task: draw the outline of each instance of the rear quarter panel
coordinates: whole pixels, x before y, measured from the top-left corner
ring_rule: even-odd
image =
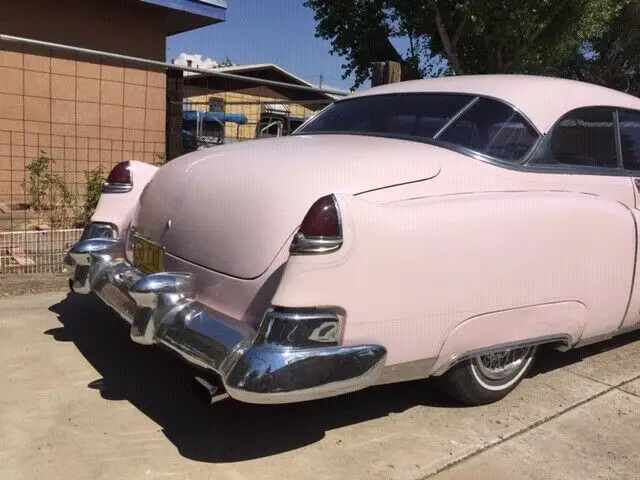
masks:
[[[143,190],[157,171],[159,167],[145,163],[136,161],[131,161],[131,168],[133,179],[133,187],[131,191],[126,193],[103,193],[100,197],[97,207],[91,219],[92,222],[103,222],[115,225],[118,229],[119,234],[121,237],[130,223],[138,203],[138,200]]]
[[[344,226],[344,245],[336,254],[315,256],[293,256],[287,262],[281,283],[273,298],[273,304],[286,307],[337,306],[346,310],[344,344],[378,343],[387,346],[389,365],[432,357],[459,354],[458,349],[472,349],[551,334],[568,335],[571,343],[615,330],[621,322],[627,308],[634,272],[636,241],[635,223],[628,208],[616,201],[592,195],[568,192],[513,192],[445,195],[395,204],[380,205],[364,198],[338,195]]]

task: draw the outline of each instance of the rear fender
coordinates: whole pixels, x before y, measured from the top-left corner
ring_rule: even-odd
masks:
[[[437,358],[450,335],[468,320],[498,312],[523,308],[510,316],[498,315],[470,323],[450,339],[446,355],[454,355],[459,350],[494,346],[493,336],[507,341],[543,335],[567,335],[574,342],[613,331],[618,327],[626,310],[633,280],[636,243],[634,220],[628,208],[618,202],[592,195],[566,192],[496,192],[424,198],[398,205],[381,205],[361,197],[336,195],[342,218],[344,242],[339,251],[324,255],[296,255],[289,258],[280,284],[272,300],[273,305],[293,308],[317,306],[339,308],[346,312],[343,344],[381,344],[387,347],[389,365],[429,358]],[[527,310],[523,307],[564,303],[568,306]],[[488,330],[480,335],[484,321]]]
[[[130,161],[130,169],[132,173],[133,187],[129,192],[119,193],[102,193],[95,211],[91,218],[91,222],[107,223],[116,226],[118,231],[118,237],[123,238],[125,231],[132,219],[138,203],[138,200],[143,190],[157,171],[159,167],[138,161]]]

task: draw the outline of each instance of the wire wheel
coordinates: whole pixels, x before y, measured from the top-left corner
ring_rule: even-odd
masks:
[[[471,370],[476,380],[485,388],[489,390],[502,390],[508,388],[519,380],[529,366],[533,358],[535,351],[535,346],[527,346],[529,347],[512,348],[501,351],[480,355],[472,359],[471,364]]]

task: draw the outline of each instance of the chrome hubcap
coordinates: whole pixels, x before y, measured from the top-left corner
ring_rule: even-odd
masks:
[[[488,379],[498,381],[506,379],[512,376],[520,370],[534,347],[530,346],[521,348],[509,349],[478,356],[474,359],[474,363],[480,373]]]

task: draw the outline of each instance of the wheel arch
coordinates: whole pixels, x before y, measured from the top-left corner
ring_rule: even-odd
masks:
[[[460,362],[479,355],[503,350],[508,348],[547,344],[559,344],[565,347],[570,347],[576,344],[581,337],[587,322],[587,308],[583,303],[575,301],[567,301],[516,308],[472,317],[453,328],[443,343],[438,355],[438,359],[433,368],[432,375],[439,376]],[[515,329],[508,326],[516,324]]]

